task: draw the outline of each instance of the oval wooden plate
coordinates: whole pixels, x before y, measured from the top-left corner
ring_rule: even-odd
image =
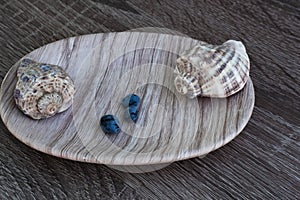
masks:
[[[124,32],[118,33],[93,34],[69,38],[46,45],[30,53],[26,56],[40,62],[61,65],[73,79],[77,89],[72,108],[51,118],[42,120],[34,120],[22,114],[17,108],[14,102],[13,93],[16,82],[16,72],[18,63],[11,68],[3,81],[0,96],[0,110],[3,121],[14,136],[31,147],[48,154],[73,160],[112,165],[141,165],[167,163],[180,160],[204,155],[218,148],[227,143],[240,133],[250,118],[254,104],[254,90],[250,78],[243,90],[228,98],[198,98],[191,100],[180,95],[176,91],[173,84],[174,76],[173,71],[178,55],[199,41],[187,37],[164,34],[137,32]],[[125,109],[120,105],[121,99],[130,93],[136,93],[141,97],[142,105],[139,118],[136,124],[125,119],[124,115]],[[122,132],[116,135],[105,135],[99,127],[99,118],[105,114],[113,114],[119,118],[122,128]]]

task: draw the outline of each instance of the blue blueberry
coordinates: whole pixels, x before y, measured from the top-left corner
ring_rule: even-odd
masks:
[[[100,122],[100,126],[104,133],[109,134],[116,134],[120,132],[121,131],[118,119],[115,116],[111,115],[105,115],[101,117]]]
[[[140,97],[135,94],[130,94],[126,96],[122,101],[122,105],[125,107],[138,107],[140,103]]]
[[[139,112],[138,107],[132,106],[130,107],[128,107],[125,112],[125,117],[126,119],[130,119],[134,122],[137,122]]]

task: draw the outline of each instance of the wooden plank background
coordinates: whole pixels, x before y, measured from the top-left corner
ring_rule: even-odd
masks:
[[[282,0],[218,1],[157,0],[153,1],[135,0],[122,1],[114,0],[79,0],[75,1],[61,0],[56,1],[46,0],[9,0],[0,2],[0,79],[1,83],[8,69],[24,55],[45,44],[67,37],[91,33],[121,31],[145,27],[161,27],[171,29],[209,43],[221,43],[228,39],[242,40],[247,48],[251,62],[251,75],[256,93],[256,102],[251,120],[242,133],[232,142],[202,159],[198,158],[177,162],[159,171],[142,174],[131,174],[114,170],[106,166],[69,161],[44,154],[29,148],[11,135],[1,121],[0,126],[0,199],[262,199],[296,199],[300,197],[300,61],[300,3],[296,0],[286,1]]]

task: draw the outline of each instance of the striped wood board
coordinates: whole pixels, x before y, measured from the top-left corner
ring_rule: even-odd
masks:
[[[239,134],[245,126],[250,118],[254,104],[254,89],[250,78],[243,90],[228,98],[201,98],[190,100],[178,94],[173,85],[174,76],[173,71],[177,55],[199,42],[188,37],[164,34],[136,32],[124,32],[87,35],[69,38],[46,45],[30,53],[26,56],[38,61],[62,66],[73,79],[77,90],[75,96],[72,108],[51,118],[42,120],[33,120],[21,113],[14,104],[13,91],[17,80],[16,75],[17,64],[12,67],[3,81],[0,95],[1,101],[0,108],[2,119],[12,134],[26,144],[40,151],[56,156],[74,160],[111,165],[142,165],[166,163],[205,155],[227,143]],[[125,109],[120,105],[121,99],[130,93],[135,93],[140,96],[142,105],[139,118],[136,124],[123,118]],[[105,135],[99,127],[99,118],[105,114],[114,114],[119,118],[123,132],[116,135]]]

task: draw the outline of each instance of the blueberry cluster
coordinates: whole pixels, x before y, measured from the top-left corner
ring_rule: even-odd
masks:
[[[122,100],[122,104],[126,109],[125,113],[125,117],[126,119],[130,119],[134,122],[136,122],[138,118],[139,109],[140,103],[140,97],[135,94],[129,94]],[[119,120],[114,116],[110,114],[109,115],[105,115],[101,117],[100,122],[100,126],[104,133],[109,134],[116,134],[120,132],[121,130]]]

